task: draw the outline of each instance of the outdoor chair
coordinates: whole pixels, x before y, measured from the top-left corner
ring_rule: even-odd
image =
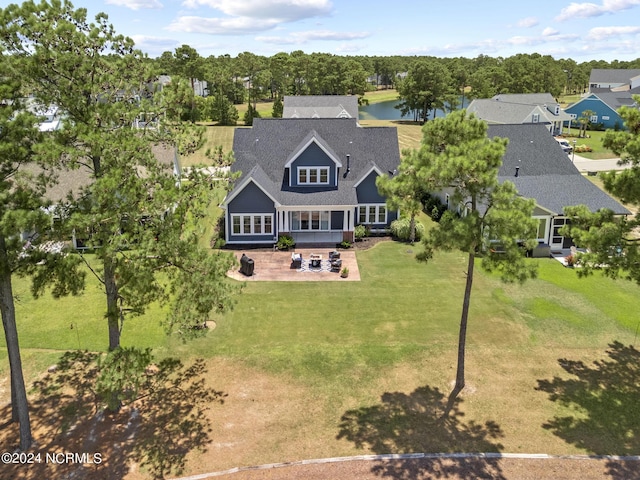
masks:
[[[332,251],[330,252],[329,253],[329,260],[333,260],[340,259],[340,252],[336,251]]]
[[[340,271],[342,267],[342,260],[338,258],[339,259],[336,259],[330,260],[331,269],[332,273],[334,271]]]
[[[299,269],[302,267],[302,263],[303,259],[302,260],[302,255],[298,253],[292,253],[291,258],[291,268]]]

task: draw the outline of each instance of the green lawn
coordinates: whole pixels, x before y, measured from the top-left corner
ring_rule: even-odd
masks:
[[[425,387],[447,393],[454,377],[459,317],[464,286],[466,257],[456,252],[438,254],[429,264],[416,263],[415,254],[421,247],[387,241],[357,255],[362,282],[248,282],[233,311],[215,318],[217,327],[205,337],[184,344],[176,337],[166,337],[161,327],[162,312],[156,306],[144,316],[124,323],[123,345],[153,346],[157,356],[173,355],[186,360],[199,356],[207,358],[215,387],[230,392],[230,400],[214,413],[223,417],[214,431],[216,441],[241,446],[245,440],[262,444],[261,448],[234,450],[216,457],[215,470],[239,465],[378,452],[374,447],[359,448],[346,440],[337,440],[340,420],[346,413],[374,407],[390,392],[418,392]],[[501,449],[508,452],[593,453],[589,449],[565,440],[541,426],[558,415],[572,414],[570,408],[535,390],[539,380],[566,377],[558,364],[558,358],[589,361],[603,357],[608,344],[616,340],[628,345],[636,342],[638,286],[627,282],[616,282],[598,275],[578,280],[575,272],[550,259],[539,259],[539,278],[521,285],[505,285],[494,276],[476,270],[468,332],[467,389],[462,393],[464,422],[495,421],[502,429]],[[105,350],[107,339],[102,295],[94,284],[81,297],[58,300],[46,296],[36,301],[29,297],[25,280],[16,280],[18,324],[27,380],[32,381],[65,349]],[[423,451],[425,436],[407,436],[407,443],[396,443],[397,451]],[[255,407],[268,417],[268,428],[242,420]],[[7,375],[6,351],[0,348],[0,378]],[[618,439],[607,439],[606,447],[612,454],[621,446]],[[391,417],[378,433],[399,427]],[[225,421],[245,425],[228,431]]]
[[[574,145],[573,141],[575,140],[577,145],[586,145],[592,148],[592,152],[576,153],[584,157],[595,160],[600,159],[614,158],[617,156],[610,150],[605,148],[602,144],[602,140],[604,136],[605,132],[592,130],[587,131],[588,137],[582,138],[578,138],[579,128],[572,128],[570,129],[565,129],[563,133],[572,146]]]

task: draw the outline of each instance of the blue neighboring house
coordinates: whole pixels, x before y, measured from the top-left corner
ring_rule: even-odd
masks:
[[[623,106],[637,106],[632,96],[635,94],[640,94],[640,87],[632,90],[618,91],[604,90],[606,91],[594,91],[565,109],[565,112],[572,116],[569,125],[573,122],[574,126],[585,111],[590,110],[595,113],[589,118],[592,124],[601,124],[607,129],[624,129],[623,121],[617,111]]]
[[[397,217],[397,211],[389,211],[384,198],[378,192],[375,182],[378,175],[392,175],[400,163],[397,130],[393,127],[359,127],[356,118],[292,118],[276,119],[255,119],[252,128],[236,128],[233,147],[235,161],[231,168],[231,172],[242,172],[222,204],[225,214],[225,239],[228,244],[272,244],[281,235],[291,235],[298,245],[313,243],[335,243],[354,240],[354,227],[362,223],[375,231],[387,228]]]

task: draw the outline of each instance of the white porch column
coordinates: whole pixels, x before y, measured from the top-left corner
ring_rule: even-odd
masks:
[[[284,217],[284,230],[282,231],[289,232],[290,232],[289,217],[289,213],[288,211],[284,211],[283,213]]]
[[[347,209],[346,208],[343,212],[343,225],[342,230],[344,231],[348,231],[348,226],[349,210]]]
[[[354,231],[355,227],[355,211],[352,207],[350,210],[349,220],[348,231]]]

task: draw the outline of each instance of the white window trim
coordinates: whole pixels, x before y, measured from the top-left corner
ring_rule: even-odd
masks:
[[[598,115],[592,115],[591,117],[590,115],[589,121],[592,123],[597,123],[598,121]]]
[[[267,235],[274,236],[274,214],[231,214],[231,220],[230,233],[235,236],[250,235]],[[261,217],[261,222],[260,224],[262,232],[255,232],[254,230],[256,217]],[[265,221],[266,217],[267,218],[271,219],[271,232],[264,232]],[[249,232],[244,232],[244,218],[249,216],[250,220],[250,225]],[[234,219],[239,217],[240,221],[240,232],[236,233],[234,230]]]
[[[538,113],[534,113],[533,115],[532,113],[532,123],[539,123],[540,115]]]
[[[329,173],[330,175],[330,167],[326,166],[317,166],[319,167],[311,166],[297,167],[297,179],[298,185],[330,185]],[[318,182],[310,182],[310,171],[316,169]],[[320,180],[322,171],[326,171],[326,175],[327,181],[322,183]],[[304,171],[306,175],[307,182],[301,182],[301,173]]]
[[[325,210],[314,210],[304,211],[296,210],[291,212],[292,218],[291,216],[290,223],[291,231],[302,232],[331,231],[331,211]],[[309,228],[305,229],[301,229],[301,221],[299,226],[296,230],[293,225],[293,214],[297,213],[299,214],[303,213],[307,213],[309,218],[308,222]],[[315,229],[311,228],[313,224],[312,223],[311,218],[313,213],[319,213],[319,217],[318,221],[319,228]],[[326,215],[325,219],[327,224],[327,229],[320,228],[322,227],[323,215]]]
[[[357,224],[371,225],[372,224],[388,224],[388,214],[389,212],[386,204],[362,204],[357,206],[356,215]],[[380,207],[385,209],[383,222],[379,221]],[[360,221],[360,212],[363,207],[365,210],[365,222]],[[375,211],[373,221],[370,217],[370,207],[375,207]]]

